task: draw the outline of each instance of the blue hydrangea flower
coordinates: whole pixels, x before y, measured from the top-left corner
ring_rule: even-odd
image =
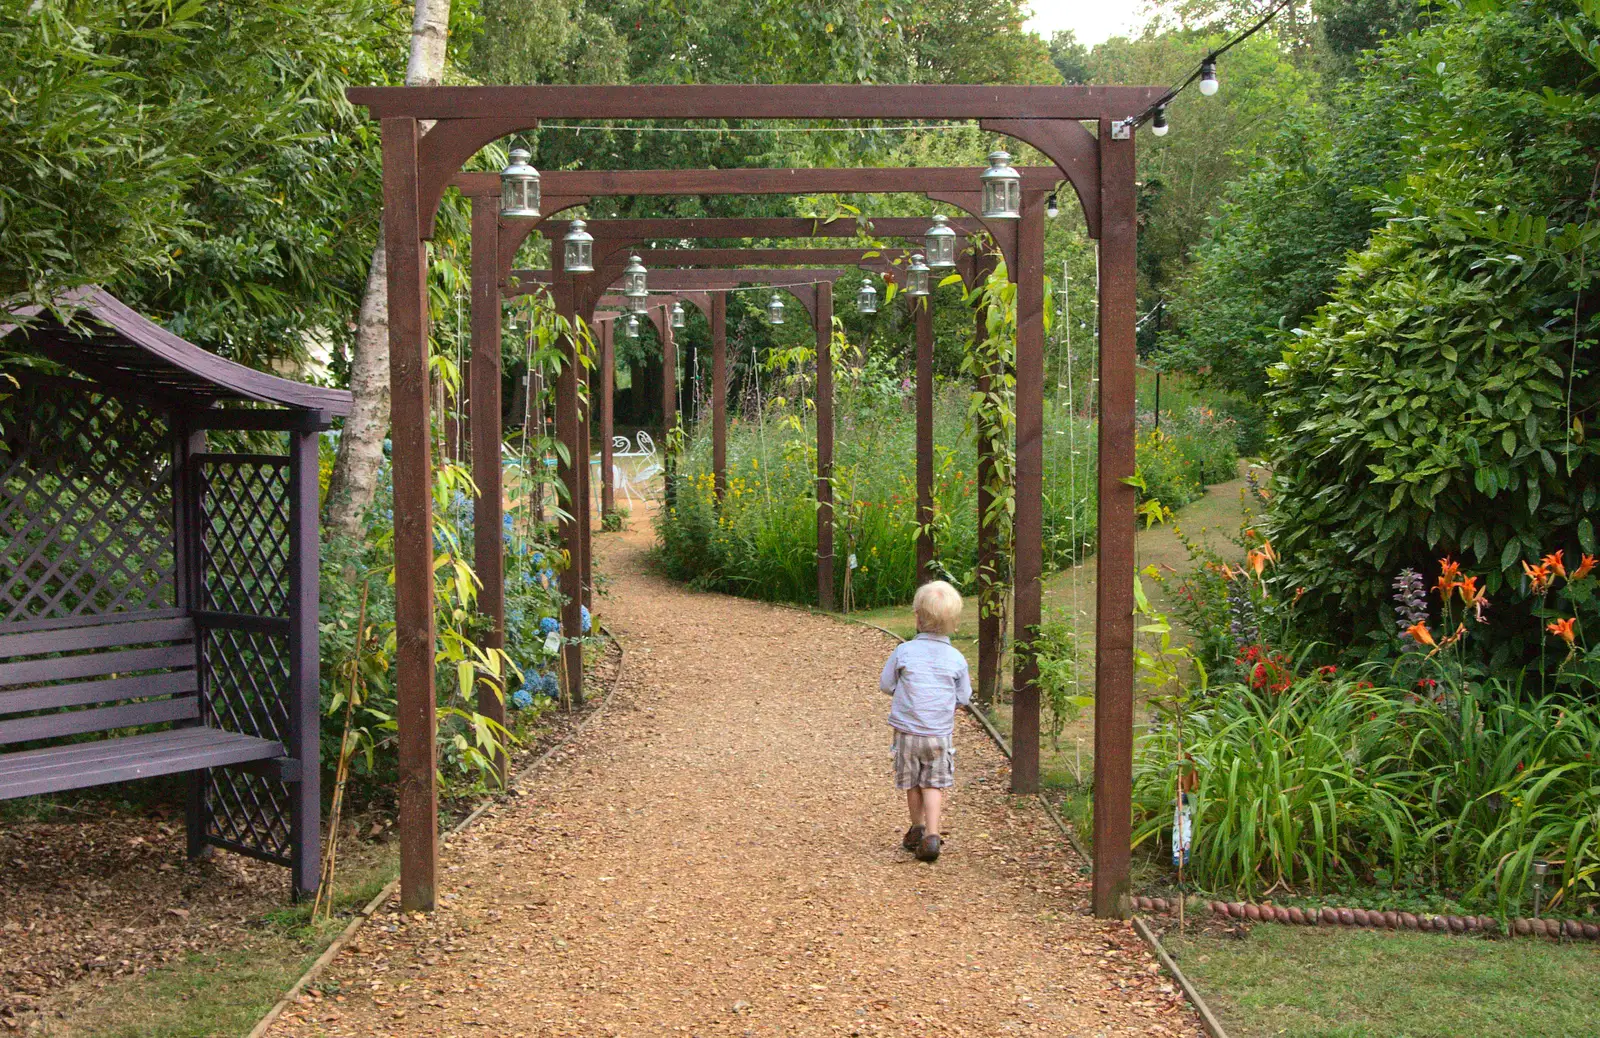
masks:
[[[559,621],[553,617],[545,617],[540,620],[539,629],[541,634],[547,636],[560,630]]]
[[[533,694],[528,687],[525,686],[514,691],[511,697],[511,701],[514,708],[520,710],[527,709],[533,705]]]
[[[555,575],[551,569],[547,568],[543,568],[538,571],[538,580],[541,585],[547,587],[554,581]]]
[[[553,700],[558,698],[560,693],[559,681],[554,674],[546,672],[539,675],[539,684],[538,693]]]
[[[583,634],[590,634],[592,627],[592,621],[590,612],[587,606],[581,606],[581,630]]]

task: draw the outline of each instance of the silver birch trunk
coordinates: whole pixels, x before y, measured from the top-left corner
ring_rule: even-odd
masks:
[[[332,535],[354,539],[360,534],[362,520],[373,500],[383,456],[382,446],[390,420],[388,310],[385,249],[381,226],[360,308],[351,364],[350,387],[353,397],[352,413],[345,421],[328,494],[326,522]],[[436,86],[442,82],[447,50],[450,0],[417,0],[405,80],[406,86]],[[422,129],[425,134],[432,124],[425,122]]]

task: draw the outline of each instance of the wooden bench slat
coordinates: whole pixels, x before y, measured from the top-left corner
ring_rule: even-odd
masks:
[[[0,756],[0,800],[158,776],[284,757],[283,747],[276,742],[205,728],[190,728],[103,741],[97,745],[117,751],[87,767],[66,759],[65,751],[76,747],[50,748]],[[175,736],[186,736],[183,742],[174,742]],[[30,765],[25,769],[16,767],[21,762]],[[198,740],[190,733],[201,733]]]
[[[181,697],[92,709],[57,712],[0,722],[0,745],[43,739],[56,738],[141,725],[195,719],[199,717],[199,703],[197,697]]]
[[[105,679],[0,692],[0,715],[58,707],[110,702],[115,700],[175,695],[198,691],[198,672],[194,670],[176,670],[171,672]]]
[[[35,767],[51,767],[66,765],[93,768],[101,761],[125,755],[130,750],[126,744],[133,740],[160,740],[159,745],[179,746],[191,743],[200,744],[209,740],[214,730],[203,726],[190,726],[165,731],[16,752],[0,753],[0,766],[11,772],[20,772]]]
[[[28,656],[56,652],[73,652],[122,645],[135,645],[152,642],[191,641],[195,635],[195,624],[189,616],[176,618],[100,624],[66,629],[45,630],[14,634],[0,634],[0,658]]]
[[[193,667],[195,660],[194,648],[188,644],[87,654],[0,664],[0,686],[88,677],[116,673],[178,667]]]

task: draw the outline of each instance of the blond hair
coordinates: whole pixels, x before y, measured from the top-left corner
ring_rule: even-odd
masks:
[[[915,594],[912,606],[919,632],[949,635],[956,631],[963,606],[962,597],[952,585],[942,580],[935,580],[922,585]]]

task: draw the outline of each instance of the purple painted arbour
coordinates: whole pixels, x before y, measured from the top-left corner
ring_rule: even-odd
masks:
[[[280,379],[215,356],[149,321],[99,288],[85,288],[56,300],[68,323],[49,312],[31,311],[24,326],[0,327],[7,347],[54,363],[59,368],[10,368],[18,384],[0,404],[0,687],[0,746],[31,744],[27,750],[0,752],[0,800],[171,774],[188,775],[188,847],[191,858],[217,846],[289,867],[296,894],[315,893],[320,871],[318,604],[318,433],[351,409],[350,393]],[[208,450],[207,430],[247,430],[267,433],[285,446],[274,454]],[[134,735],[110,735],[114,730],[157,727]]]
[[[1134,518],[1133,421],[1135,289],[1134,118],[1167,93],[1160,87],[854,86],[786,85],[358,88],[348,96],[382,122],[385,233],[388,264],[397,528],[395,537],[403,908],[433,909],[436,898],[438,837],[435,754],[426,311],[426,249],[439,201],[465,162],[486,145],[550,119],[770,119],[779,120],[974,119],[982,129],[1032,144],[1072,183],[1091,234],[1100,238],[1103,280],[1100,302],[1101,388],[1096,714],[1094,910],[1104,916],[1126,914],[1131,832]],[[1032,791],[1038,782],[1038,668],[1031,639],[1040,622],[1042,561],[1044,206],[1026,173],[1012,272],[1017,286],[1016,514],[1014,724],[1013,790]],[[902,171],[838,170],[818,188],[783,182],[785,171],[719,170],[570,174],[592,177],[606,194],[700,194],[907,191]],[[559,313],[576,314],[573,279],[562,277],[552,287]],[[545,190],[580,205],[583,194],[551,172]],[[577,429],[575,373],[557,399]],[[953,181],[928,197],[959,204],[942,192],[974,193],[976,184]],[[615,190],[631,177],[633,190]]]

